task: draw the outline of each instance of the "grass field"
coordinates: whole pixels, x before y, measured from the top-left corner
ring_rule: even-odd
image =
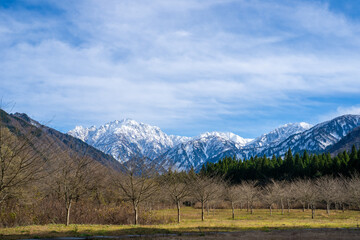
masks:
[[[39,226],[39,225],[0,229],[0,239],[38,238],[71,236],[91,236],[106,235],[110,236],[134,234],[176,233],[179,234],[186,232],[226,232],[250,230],[257,230],[268,231],[276,229],[320,228],[359,228],[360,211],[345,211],[345,213],[338,211],[332,211],[330,215],[327,215],[324,210],[317,210],[315,219],[311,219],[311,214],[310,210],[303,212],[300,210],[293,210],[289,213],[285,212],[282,216],[280,210],[274,210],[272,217],[267,209],[255,209],[253,216],[245,211],[236,210],[235,220],[231,219],[231,209],[213,210],[205,214],[205,222],[200,221],[200,210],[191,208],[182,208],[182,223],[178,224],[176,223],[153,225],[76,225],[74,224],[67,227],[59,224],[54,224]],[[152,212],[160,217],[170,217],[176,220],[176,209],[164,210]]]

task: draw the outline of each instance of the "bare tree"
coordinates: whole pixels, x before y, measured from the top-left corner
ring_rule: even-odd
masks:
[[[263,202],[265,202],[270,211],[270,215],[272,215],[272,208],[273,204],[277,202],[280,199],[282,202],[282,193],[283,189],[281,188],[280,184],[272,180],[271,183],[267,184],[262,190],[262,194],[260,195]]]
[[[338,184],[337,180],[330,176],[324,176],[318,179],[317,179],[315,183],[319,194],[319,200],[321,200],[325,201],[326,205],[326,210],[327,214],[330,214],[330,207],[332,203],[335,203],[338,189]]]
[[[272,214],[272,208],[273,204],[280,200],[281,204],[283,203],[283,189],[281,185],[273,180],[270,181],[272,182],[268,184],[264,187],[263,187],[261,195],[260,195],[263,202],[265,202],[270,211],[270,217]]]
[[[246,181],[248,182],[243,182],[240,186],[242,192],[243,192],[245,199],[247,203],[247,210],[248,212],[250,207],[250,213],[253,214],[253,206],[254,202],[258,199],[259,194],[259,190],[257,186],[257,182],[255,181]]]
[[[295,203],[295,184],[292,182],[283,182],[283,198],[286,202],[288,211],[289,214],[290,212],[291,206],[294,201]],[[283,204],[281,205],[282,209],[282,215],[283,213],[283,208],[284,208]]]
[[[21,129],[13,129],[12,133],[5,123],[10,120],[5,112],[0,109],[0,178],[0,202],[6,198],[8,192],[18,187],[23,186],[44,177],[45,169],[47,168],[48,160],[51,156],[51,141],[49,140],[46,144],[37,140],[38,135],[41,134],[41,130],[34,127],[20,130]]]
[[[241,185],[234,185],[226,184],[225,187],[224,191],[225,195],[225,200],[229,202],[230,202],[232,210],[232,219],[235,219],[235,204],[241,201],[242,194],[242,190],[240,186]]]
[[[176,172],[174,173],[170,171],[165,174],[164,174],[160,180],[161,182],[160,181],[161,186],[164,191],[164,192],[177,207],[177,220],[179,224],[181,219],[180,215],[180,212],[181,204],[190,194],[190,187],[188,175]]]
[[[134,158],[123,165],[122,172],[115,173],[113,179],[113,184],[118,188],[122,195],[125,201],[131,202],[133,208],[134,214],[134,224],[138,224],[138,220],[139,208],[140,204],[151,198],[159,189],[158,184],[154,179],[157,173],[155,165],[151,164],[147,164],[145,159],[141,158]]]
[[[305,209],[305,204],[308,203],[311,208],[312,215],[312,219],[314,219],[316,206],[318,199],[318,190],[315,185],[311,180],[305,179],[301,179],[299,180],[298,180],[294,183],[296,188],[296,199],[300,201],[303,205],[303,212]]]
[[[359,208],[360,208],[360,178],[359,174],[354,174],[351,178],[347,183],[347,187],[349,194],[349,202],[355,205]]]
[[[49,185],[57,195],[63,201],[66,211],[66,226],[70,225],[70,215],[73,202],[77,201],[89,192],[96,184],[100,179],[96,177],[98,171],[101,165],[85,155],[81,156],[76,155],[63,152],[54,163],[57,170],[51,178],[52,181],[49,181]]]
[[[269,189],[268,190],[270,190],[274,193],[272,193],[273,198],[275,198],[275,201],[279,203],[281,208],[281,213],[283,216],[284,212],[284,202],[286,201],[288,208],[289,213],[290,211],[290,205],[293,197],[292,190],[292,184],[284,181],[279,181],[271,180],[270,185],[271,188]],[[267,190],[267,189],[266,188],[264,189]]]
[[[200,175],[195,175],[191,180],[191,194],[194,199],[201,203],[201,218],[203,222],[204,220],[204,210],[205,204],[212,200],[216,199],[219,195],[220,191],[221,191],[219,185],[220,180],[218,179]]]
[[[336,180],[336,188],[334,201],[336,206],[338,205],[343,212],[345,211],[345,204],[349,204],[351,201],[351,191],[349,188],[349,182],[352,180],[349,180],[343,177],[338,177]]]

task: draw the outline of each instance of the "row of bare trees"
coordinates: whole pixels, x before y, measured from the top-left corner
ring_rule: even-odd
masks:
[[[0,219],[3,226],[4,218],[14,207],[24,206],[28,209],[45,202],[56,202],[65,211],[58,211],[64,215],[49,216],[50,222],[63,222],[68,226],[71,221],[71,216],[74,206],[89,206],[79,214],[85,215],[92,211],[106,207],[107,212],[101,212],[103,219],[115,207],[132,208],[133,216],[132,223],[138,224],[140,212],[155,206],[177,206],[177,221],[181,222],[181,207],[185,202],[192,204],[199,203],[201,210],[201,221],[205,218],[204,209],[219,202],[227,202],[232,209],[232,218],[235,219],[235,209],[245,207],[251,215],[256,207],[268,208],[271,215],[274,208],[280,208],[282,214],[294,208],[310,209],[314,219],[316,208],[325,208],[329,215],[331,209],[360,208],[360,178],[357,174],[350,178],[338,177],[323,177],[315,180],[299,179],[291,182],[281,181],[270,181],[266,184],[253,181],[245,181],[237,185],[232,185],[217,177],[210,177],[192,172],[168,172],[161,175],[155,165],[145,159],[135,159],[124,164],[121,169],[114,170],[94,161],[86,153],[78,154],[53,147],[51,141],[46,145],[36,145],[37,132],[22,133],[12,132],[6,127],[0,126]],[[39,217],[34,217],[30,219],[39,219]]]
[[[164,175],[160,183],[164,190],[164,196],[168,196],[177,205],[178,213],[178,222],[180,222],[180,202],[186,200],[201,203],[201,219],[204,220],[204,208],[206,204],[221,202],[227,201],[232,209],[232,218],[235,219],[235,208],[242,209],[245,204],[248,212],[253,215],[254,207],[268,208],[271,216],[274,207],[281,209],[281,214],[284,214],[286,208],[288,212],[293,208],[311,209],[313,219],[315,216],[315,211],[318,207],[326,209],[327,214],[330,214],[330,208],[346,210],[345,207],[350,207],[356,209],[360,209],[360,178],[357,174],[349,178],[344,178],[340,177],[336,178],[329,176],[322,177],[314,180],[306,179],[299,179],[291,182],[283,181],[276,181],[272,180],[265,184],[260,185],[260,183],[255,181],[246,181],[237,185],[232,185],[225,182],[218,178],[214,178],[198,175],[179,177],[183,174],[172,173]]]

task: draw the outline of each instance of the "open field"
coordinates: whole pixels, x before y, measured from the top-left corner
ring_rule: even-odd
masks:
[[[231,232],[260,230],[266,232],[274,230],[289,229],[295,229],[326,228],[346,228],[359,229],[360,211],[332,211],[329,216],[322,210],[317,210],[315,219],[311,219],[311,211],[293,210],[289,213],[285,212],[282,216],[280,210],[274,210],[271,217],[267,209],[255,209],[253,216],[245,211],[236,210],[235,220],[231,219],[231,209],[221,209],[211,210],[209,214],[205,213],[205,221],[201,223],[200,216],[200,210],[191,208],[182,208],[182,223],[178,224],[176,223],[153,225],[76,225],[74,224],[67,227],[60,224],[55,224],[40,226],[27,226],[11,228],[4,228],[0,229],[0,239],[40,238],[71,236],[75,237],[88,236],[113,236],[133,234],[143,234],[174,233],[180,235],[183,233],[198,233],[201,235],[207,232]],[[176,220],[176,209],[154,211],[153,213],[160,217],[169,217]],[[360,230],[354,232],[359,232],[360,236]]]

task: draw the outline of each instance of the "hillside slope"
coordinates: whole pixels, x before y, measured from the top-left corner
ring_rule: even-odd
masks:
[[[329,147],[326,151],[330,152],[332,156],[336,155],[344,151],[351,151],[352,146],[355,145],[357,149],[360,148],[360,127],[357,127],[350,132],[338,142],[335,144]]]
[[[49,127],[43,125],[32,119],[25,114],[21,113],[9,114],[4,111],[0,109],[0,124],[6,127],[15,135],[23,135],[30,134],[33,136],[31,139],[33,145],[41,147],[42,146],[51,147],[53,152],[57,151],[57,152],[61,151],[66,152],[79,157],[86,156],[91,158],[95,161],[99,162],[105,165],[108,165],[114,168],[118,167],[119,163],[111,156],[85,143],[79,139],[73,137],[67,134],[64,134],[56,130]]]

